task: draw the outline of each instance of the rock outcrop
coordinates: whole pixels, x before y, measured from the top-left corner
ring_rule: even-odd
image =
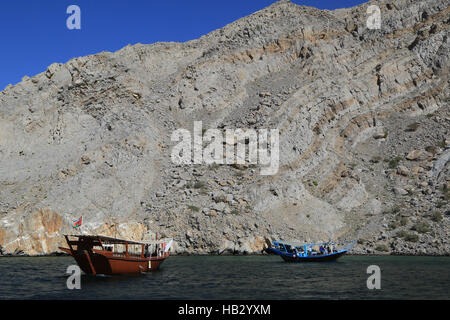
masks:
[[[266,239],[279,238],[312,241],[346,238],[359,238],[355,253],[404,254],[449,254],[449,136],[450,120],[449,97],[449,6],[446,0],[381,0],[348,9],[323,11],[282,1],[193,41],[128,46],[114,53],[105,52],[50,66],[47,71],[8,87],[0,93],[0,250],[2,254],[49,254],[57,251],[64,233],[73,233],[71,222],[83,214],[82,232],[96,233],[141,239],[156,233],[176,239],[175,252],[202,254],[259,253],[266,245]],[[194,121],[203,121],[203,128],[278,128],[280,133],[280,168],[275,176],[260,176],[260,165],[175,165],[171,160],[171,133],[180,128],[192,130]],[[367,29],[367,7],[372,4],[379,6],[382,18],[381,30]]]

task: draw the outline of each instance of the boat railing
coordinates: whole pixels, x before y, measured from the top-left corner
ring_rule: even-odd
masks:
[[[353,241],[348,241],[350,242],[346,244],[341,250],[346,251],[347,251],[351,250],[356,243],[358,241],[354,240],[351,240]]]

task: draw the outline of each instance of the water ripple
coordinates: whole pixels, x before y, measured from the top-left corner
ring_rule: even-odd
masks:
[[[160,271],[134,276],[99,276],[81,275],[82,290],[70,290],[65,286],[68,275],[64,274],[68,266],[75,263],[70,257],[0,257],[0,299],[197,299],[274,299],[278,300],[315,299],[449,299],[450,285],[450,257],[365,257],[347,256],[334,263],[293,264],[284,262],[277,256],[240,256],[238,257],[171,257],[162,266]],[[381,290],[368,290],[366,284],[368,275],[365,271],[369,265],[378,265],[381,269]]]

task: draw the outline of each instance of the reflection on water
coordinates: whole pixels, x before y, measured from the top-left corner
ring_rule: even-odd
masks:
[[[66,286],[67,275],[65,269],[75,261],[70,257],[0,257],[0,299],[189,299],[363,299],[449,299],[450,285],[450,257],[369,257],[345,256],[336,262],[295,264],[283,262],[278,256],[200,256],[196,257],[171,257],[162,264],[161,270],[143,275],[123,276],[97,276],[81,275],[81,290],[68,290]],[[367,290],[366,282],[369,276],[366,272],[368,265],[378,265],[381,269],[381,290]]]

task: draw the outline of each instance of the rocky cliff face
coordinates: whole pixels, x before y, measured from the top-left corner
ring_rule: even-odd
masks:
[[[282,1],[196,40],[184,43],[163,43],[128,46],[115,53],[105,52],[50,66],[47,71],[0,92],[0,247],[3,254],[45,254],[56,252],[63,242],[62,233],[73,233],[71,222],[83,214],[83,232],[122,236],[139,240],[155,232],[175,239],[177,253],[253,253],[262,251],[267,237],[313,241],[343,238],[358,238],[357,253],[431,254],[449,254],[449,159],[449,23],[450,9],[446,0],[373,1],[355,8],[323,11]],[[171,160],[171,133],[180,128],[192,129],[194,121],[203,121],[203,128],[278,128],[280,133],[280,168],[275,176],[261,176],[258,165],[175,165]],[[371,3],[380,6],[382,22],[380,30],[368,30],[366,9]]]

